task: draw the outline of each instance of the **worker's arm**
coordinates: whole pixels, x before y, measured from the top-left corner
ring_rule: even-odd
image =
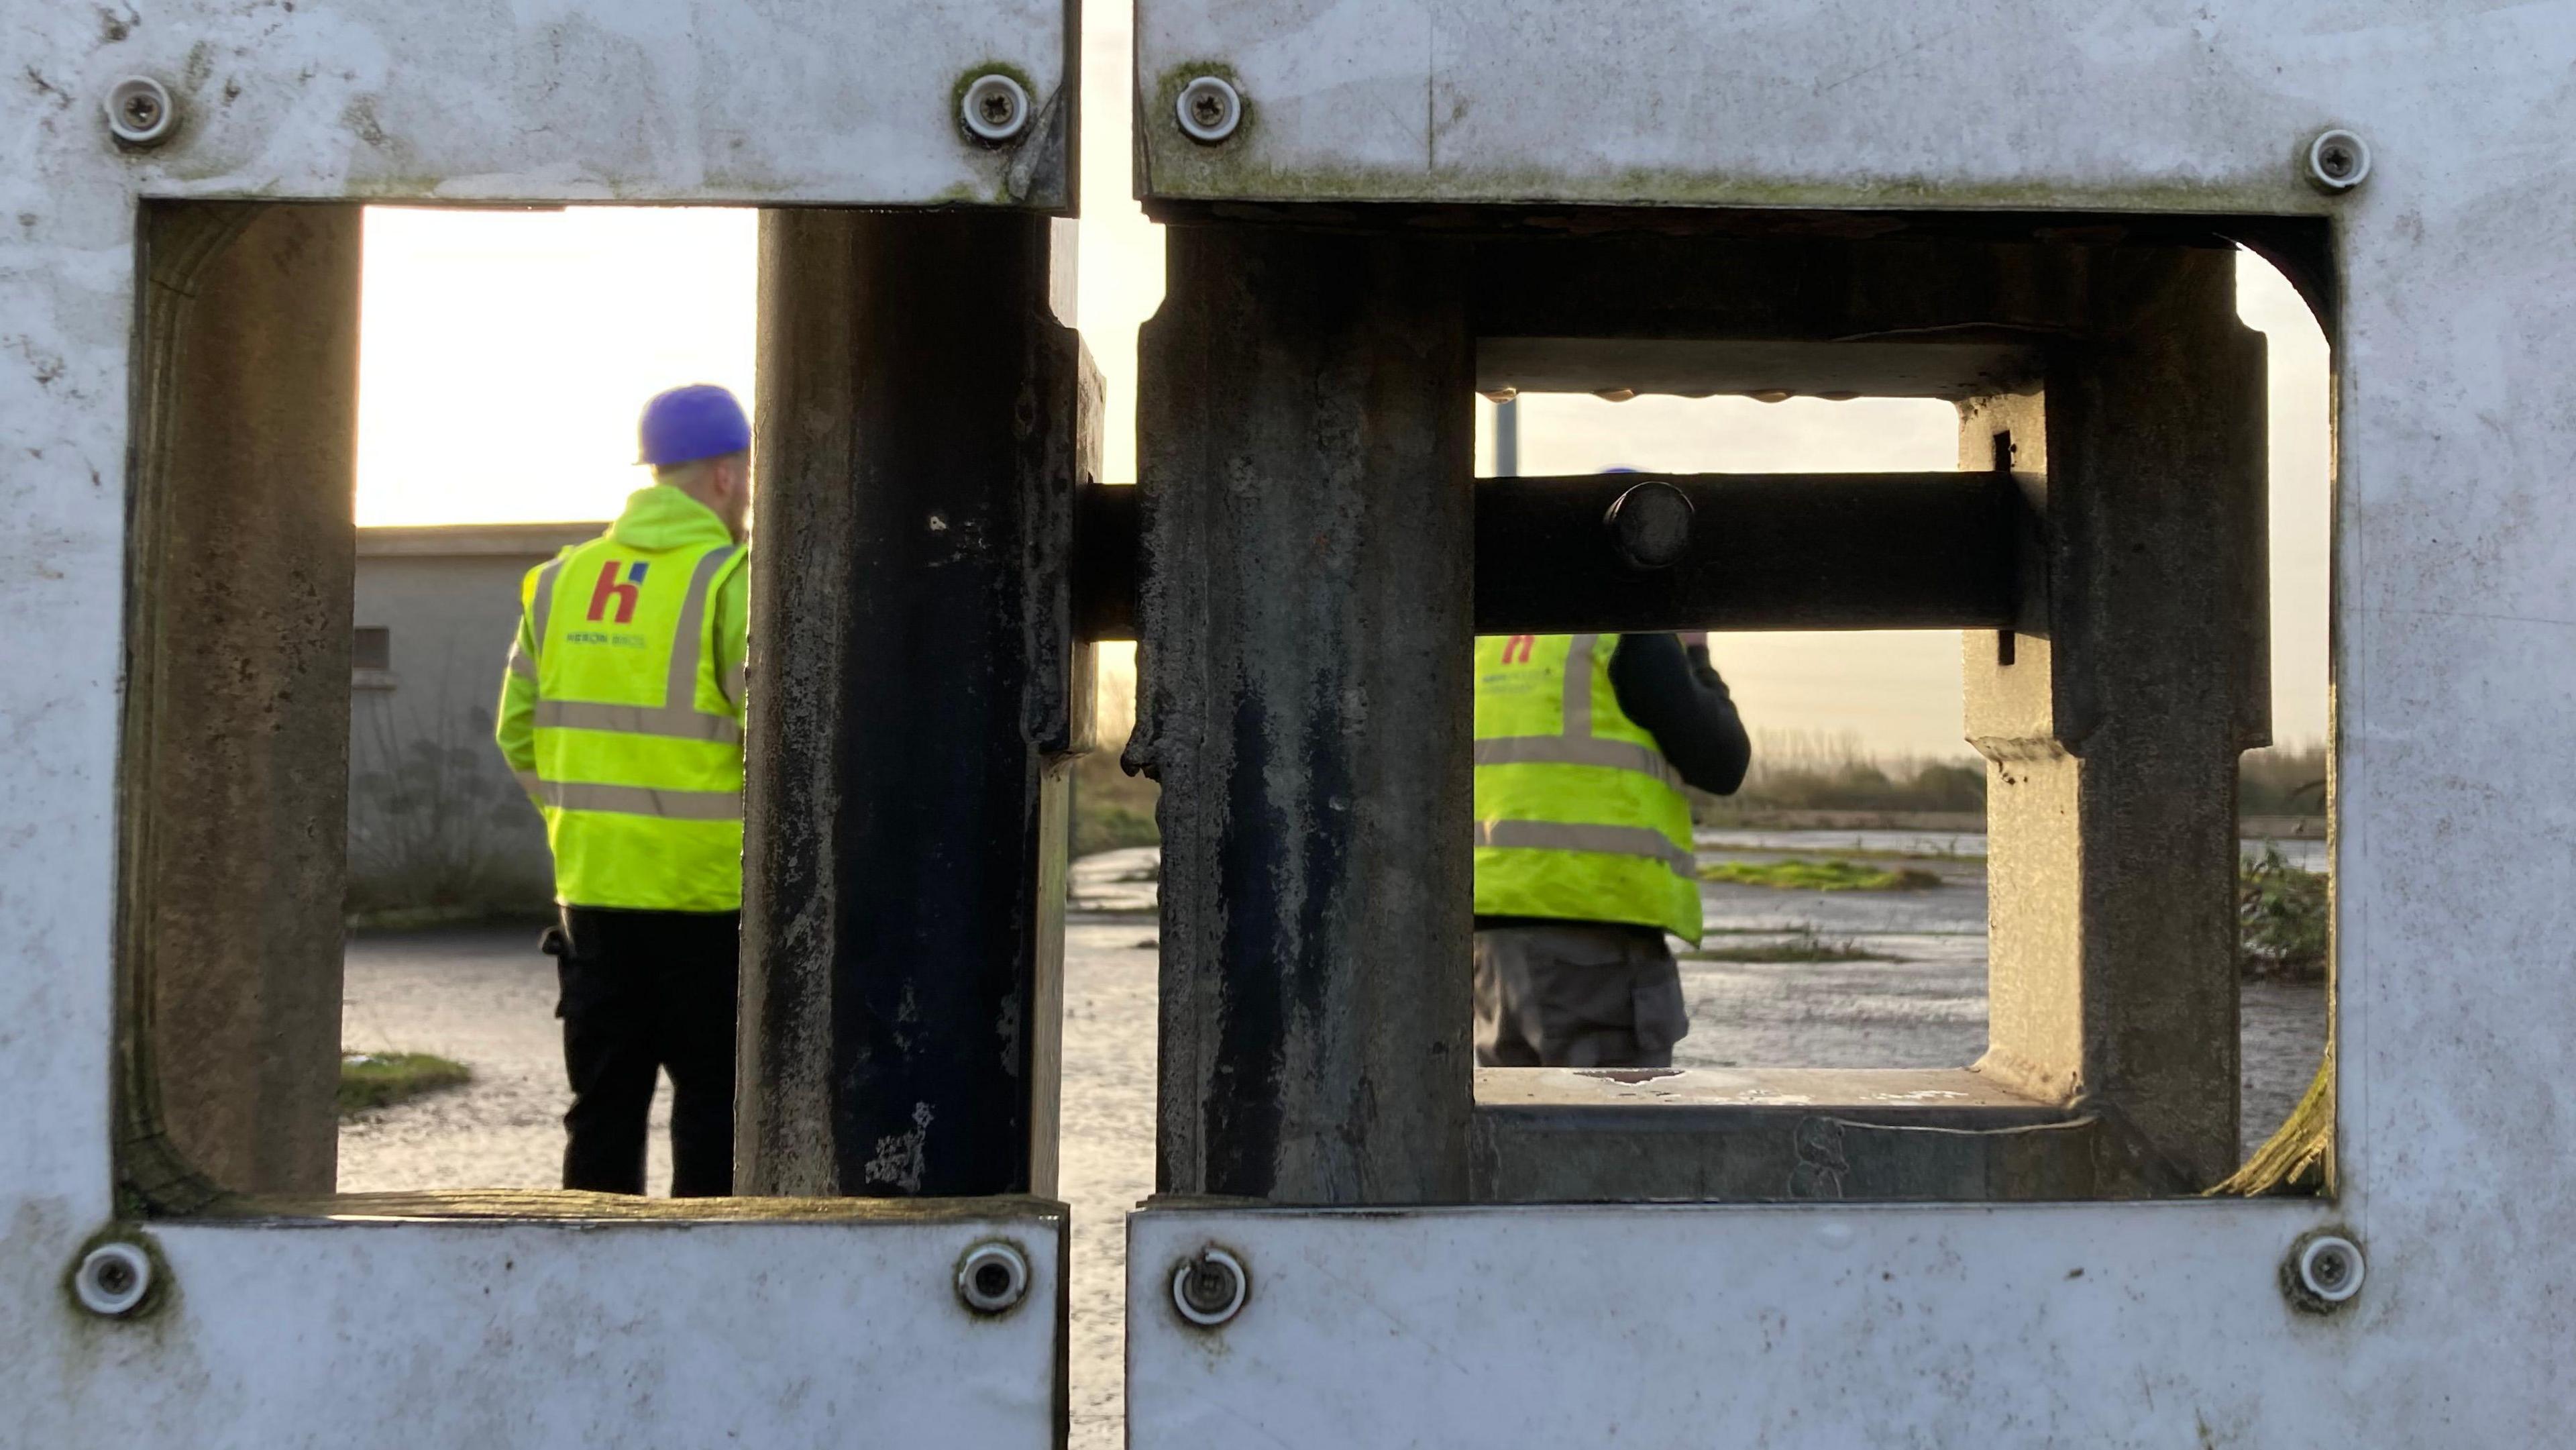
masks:
[[[496,715],[495,738],[508,766],[533,800],[538,796],[533,721],[538,695],[535,647],[530,625],[524,610],[508,660]]]
[[[1687,652],[1674,634],[1623,634],[1608,670],[1622,712],[1653,735],[1663,754],[1689,785],[1716,795],[1732,794],[1740,785],[1750,762],[1750,743],[1724,682],[1709,663],[1705,645],[1692,645]]]
[[[721,581],[715,596],[711,624],[718,684],[738,715],[744,709],[746,689],[748,585],[749,561],[731,571]]]

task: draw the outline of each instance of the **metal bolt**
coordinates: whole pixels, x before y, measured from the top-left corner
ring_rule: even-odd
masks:
[[[168,139],[175,129],[178,109],[167,91],[157,80],[140,76],[123,79],[110,90],[104,104],[109,130],[120,144],[133,147],[152,147]]]
[[[1016,138],[1027,126],[1031,108],[1027,92],[1014,78],[996,71],[976,78],[965,90],[961,105],[961,119],[971,134],[981,141],[997,144]]]
[[[2283,1271],[2284,1288],[2295,1306],[2312,1313],[2329,1313],[2358,1295],[2366,1276],[2366,1262],[2358,1243],[2339,1233],[2321,1231],[2304,1236],[2294,1247]]]
[[[2371,155],[2368,145],[2353,131],[2342,129],[2329,129],[2318,134],[2310,143],[2306,155],[2307,172],[2311,181],[2323,190],[2340,193],[2358,187],[2368,178],[2371,168]]]
[[[994,1239],[974,1246],[960,1262],[956,1283],[958,1296],[971,1311],[981,1315],[1000,1315],[1019,1305],[1027,1293],[1031,1273],[1026,1258],[1015,1245]]]
[[[135,1311],[152,1291],[153,1269],[150,1257],[140,1246],[125,1242],[107,1242],[88,1251],[74,1275],[74,1292],[82,1307],[104,1317],[122,1317]]]
[[[1689,552],[1695,510],[1686,494],[1670,483],[1650,479],[1627,488],[1612,502],[1603,519],[1615,550],[1630,568],[1643,571],[1660,570],[1676,564]]]
[[[1217,144],[1226,140],[1239,128],[1243,111],[1242,96],[1230,82],[1217,76],[1200,76],[1189,81],[1180,91],[1176,104],[1178,122],[1182,130],[1192,139],[1203,144]]]
[[[1214,1329],[1238,1315],[1249,1295],[1249,1276],[1240,1260],[1228,1251],[1211,1245],[1176,1268],[1171,1287],[1176,1308],[1189,1323]]]

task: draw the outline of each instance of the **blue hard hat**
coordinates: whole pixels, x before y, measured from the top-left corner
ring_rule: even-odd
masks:
[[[1639,470],[1626,466],[1612,466],[1600,470],[1604,475],[1617,474],[1636,474]]]
[[[719,385],[699,384],[670,389],[649,400],[639,421],[639,463],[660,468],[744,452],[751,447],[751,425],[735,395]]]

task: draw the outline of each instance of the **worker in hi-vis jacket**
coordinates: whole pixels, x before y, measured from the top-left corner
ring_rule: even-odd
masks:
[[[726,389],[701,384],[655,396],[641,415],[641,461],[655,472],[601,538],[570,548],[526,576],[498,714],[498,745],[546,821],[561,920],[544,945],[558,960],[565,1055],[574,1101],[566,1115],[565,1188],[643,1193],[647,1115],[658,1071],[672,1080],[673,1193],[683,1197],[731,1192],[742,824],[750,426],[741,405]]]
[[[1697,943],[1703,927],[1686,784],[1723,796],[1739,787],[1751,754],[1744,728],[1702,641],[1686,648],[1674,634],[1491,636],[1477,641],[1474,762],[1475,842],[1475,1037],[1478,1063],[1490,1066],[1667,1066],[1688,1022],[1667,934]]]

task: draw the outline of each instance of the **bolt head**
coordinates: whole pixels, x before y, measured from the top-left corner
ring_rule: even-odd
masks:
[[[1673,485],[1657,479],[1633,484],[1613,501],[1603,519],[1614,549],[1627,567],[1643,572],[1670,568],[1687,556],[1691,545],[1695,510],[1687,495]]]
[[[2358,1243],[2340,1232],[2320,1231],[2304,1236],[2294,1245],[2283,1273],[2284,1287],[2294,1305],[2309,1312],[2328,1314],[2357,1296],[2366,1276],[2366,1260]]]
[[[971,1312],[985,1316],[1001,1315],[1016,1307],[1027,1295],[1031,1273],[1025,1256],[1016,1245],[1000,1240],[990,1240],[973,1246],[960,1261],[955,1287],[960,1300]]]
[[[177,106],[164,86],[149,77],[137,76],[123,79],[111,88],[104,102],[107,124],[114,139],[123,146],[140,148],[159,145],[176,131]]]
[[[1212,145],[1224,142],[1238,130],[1243,116],[1243,103],[1240,93],[1229,81],[1217,76],[1200,76],[1189,81],[1180,91],[1176,104],[1177,121],[1184,133],[1198,143]]]
[[[1210,1246],[1176,1267],[1171,1287],[1175,1306],[1187,1322],[1207,1329],[1221,1326],[1239,1314],[1249,1295],[1249,1277],[1240,1259],[1222,1247]]]
[[[2306,172],[2311,183],[2331,194],[2353,190],[2367,180],[2371,169],[2371,154],[2367,143],[2353,131],[2337,128],[2321,132],[2311,140],[2306,152]]]
[[[978,77],[968,85],[961,100],[961,121],[970,135],[980,142],[997,145],[1017,138],[1027,127],[1032,112],[1028,94],[1016,79],[995,71]]]
[[[74,1272],[73,1293],[84,1309],[103,1317],[124,1317],[138,1311],[153,1288],[153,1263],[144,1249],[133,1243],[117,1241],[94,1246],[84,1257]]]

